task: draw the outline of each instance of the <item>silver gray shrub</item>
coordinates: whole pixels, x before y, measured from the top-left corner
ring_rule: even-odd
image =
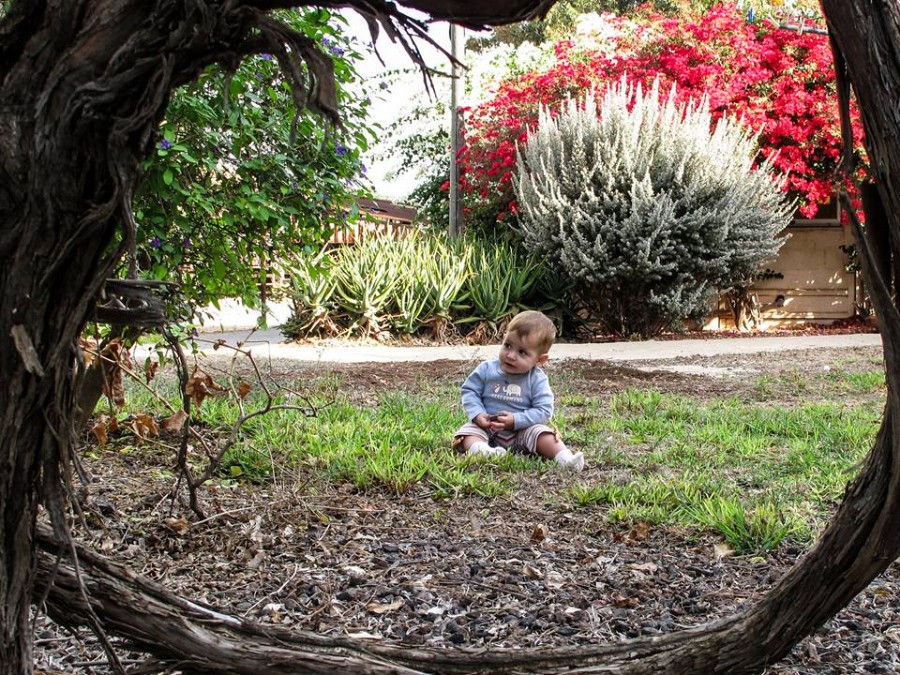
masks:
[[[715,291],[746,283],[775,257],[785,238],[781,233],[792,217],[793,205],[785,195],[768,162],[752,166],[757,153],[757,137],[733,120],[724,118],[713,124],[707,100],[677,106],[674,89],[664,98],[655,83],[647,93],[622,81],[607,88],[598,104],[592,92],[580,101],[569,99],[556,114],[544,107],[524,149],[520,146],[514,185],[520,211],[519,226],[527,248],[544,256],[549,264],[574,281],[583,307],[605,332],[648,337],[708,314]]]

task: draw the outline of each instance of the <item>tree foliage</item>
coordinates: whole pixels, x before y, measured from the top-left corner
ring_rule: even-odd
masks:
[[[410,98],[411,108],[402,111],[400,115],[389,127],[376,146],[386,155],[392,157],[395,168],[388,173],[388,177],[411,176],[415,178],[415,186],[404,199],[417,207],[417,220],[436,229],[445,230],[449,219],[449,201],[446,189],[450,166],[449,108],[446,102],[449,98],[449,88],[443,78],[434,83],[439,95],[432,97],[421,95]],[[408,71],[393,72],[393,80],[389,88],[396,90],[409,87],[410,76],[421,77],[418,73],[412,74]]]
[[[344,227],[357,216],[356,200],[362,192],[360,156],[374,136],[365,119],[369,100],[349,93],[357,78],[352,62],[360,57],[341,33],[342,16],[321,9],[282,12],[283,21],[315,43],[334,63],[338,99],[342,112],[342,128],[334,128],[320,116],[296,105],[290,85],[272,54],[253,55],[230,74],[217,65],[209,68],[195,81],[174,92],[153,153],[144,163],[145,174],[136,193],[137,253],[134,263],[139,276],[181,282],[182,296],[195,309],[228,297],[238,297],[251,307],[260,302],[260,286],[301,257],[313,254],[336,228]]]
[[[519,157],[514,185],[521,214],[519,221],[526,247],[543,255],[576,284],[585,307],[609,333],[650,337],[686,318],[702,318],[708,311],[710,294],[717,288],[733,286],[753,276],[765,260],[774,258],[783,241],[778,235],[789,222],[793,208],[769,173],[768,161],[754,170],[755,138],[727,117],[713,125],[706,100],[679,106],[674,88],[662,98],[656,84],[647,93],[623,81],[607,89],[598,105],[590,93],[583,102],[570,99],[557,115],[542,107],[537,128]]]

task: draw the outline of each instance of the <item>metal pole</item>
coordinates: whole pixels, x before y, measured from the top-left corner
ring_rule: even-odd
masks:
[[[458,88],[461,77],[461,69],[458,63],[461,59],[459,51],[459,28],[454,24],[450,24],[451,54],[454,60],[452,65],[451,96],[450,154],[449,197],[449,238],[458,238],[462,231],[461,212],[459,194],[459,172],[457,162],[457,158],[460,147],[459,92]]]

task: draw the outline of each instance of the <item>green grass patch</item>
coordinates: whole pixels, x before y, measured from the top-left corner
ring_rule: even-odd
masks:
[[[702,501],[685,509],[684,514],[686,520],[698,523],[710,529],[720,532],[736,553],[741,554],[761,553],[774,549],[784,540],[809,541],[810,532],[806,523],[800,518],[785,511],[779,504],[769,501],[763,501],[750,506],[740,500],[717,496]]]
[[[755,379],[755,400],[762,401],[801,397],[808,398],[824,396],[866,396],[883,395],[886,391],[884,370],[880,365],[874,368],[850,369],[839,365],[823,367],[819,372],[803,373],[798,370],[777,375],[765,374]]]
[[[627,472],[615,483],[586,484],[574,488],[569,495],[576,505],[602,504],[609,510],[609,519],[695,526],[720,531],[734,549],[743,553],[769,550],[785,539],[806,543],[829,516],[828,509],[840,497],[855,467],[870,448],[880,420],[880,413],[869,405],[850,403],[841,396],[832,401],[790,406],[750,403],[735,398],[716,401],[704,401],[652,391],[631,390],[612,398],[605,423],[608,431],[614,433],[619,454],[600,451],[611,465]],[[843,393],[845,382],[860,381],[878,384],[876,379],[840,378],[834,393]]]
[[[886,391],[886,385],[885,374],[883,370],[873,371],[855,371],[829,370],[827,376],[837,389],[849,394],[874,394]]]
[[[372,406],[361,407],[340,399],[319,409],[314,416],[305,417],[293,411],[276,411],[255,419],[244,428],[241,442],[226,455],[224,470],[232,475],[261,480],[273,471],[272,461],[293,468],[305,469],[332,481],[350,483],[360,490],[381,489],[399,495],[417,488],[426,488],[433,496],[443,498],[469,494],[494,498],[509,492],[516,473],[532,472],[541,465],[535,460],[511,456],[496,462],[481,462],[454,452],[451,447],[452,433],[462,422],[460,411],[445,396],[429,399],[397,392],[381,393]],[[214,405],[207,411],[219,424],[230,421]]]
[[[799,372],[757,378],[750,395],[717,400],[634,389],[609,397],[567,387],[562,367],[554,374],[561,382],[556,421],[570,447],[585,452],[588,468],[573,487],[556,489],[548,499],[554,508],[590,508],[611,522],[644,522],[719,532],[737,553],[765,552],[785,541],[807,543],[825,523],[872,444],[881,418],[885,377],[879,367],[863,370],[837,367],[808,375]],[[451,450],[451,434],[464,421],[456,385],[427,382],[411,393],[382,389],[352,398],[335,378],[321,378],[310,384],[296,383],[274,403],[317,407],[312,416],[297,410],[278,410],[252,419],[243,428],[220,468],[223,479],[267,481],[279,473],[349,484],[360,490],[380,490],[399,495],[415,490],[443,500],[470,494],[488,499],[542,486],[544,473],[556,470],[554,463],[513,455],[497,461],[477,461]],[[170,413],[159,399],[178,402],[175,384],[160,378],[150,388],[131,384],[125,414],[141,412],[164,417]],[[231,429],[240,412],[234,400],[224,396],[207,398],[194,415],[204,432],[222,434]],[[244,413],[260,408],[266,402],[256,389],[243,402]]]

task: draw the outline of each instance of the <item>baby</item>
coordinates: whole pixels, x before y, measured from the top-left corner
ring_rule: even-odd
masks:
[[[511,448],[553,460],[570,469],[581,471],[584,466],[584,453],[570,451],[560,439],[556,431],[548,426],[554,407],[554,398],[547,376],[541,368],[547,361],[556,336],[555,326],[547,316],[537,311],[525,311],[516,315],[508,324],[498,359],[482,362],[468,377],[462,385],[462,403],[470,422],[459,429],[454,436],[454,447],[461,447],[468,454],[491,457],[503,456]]]

